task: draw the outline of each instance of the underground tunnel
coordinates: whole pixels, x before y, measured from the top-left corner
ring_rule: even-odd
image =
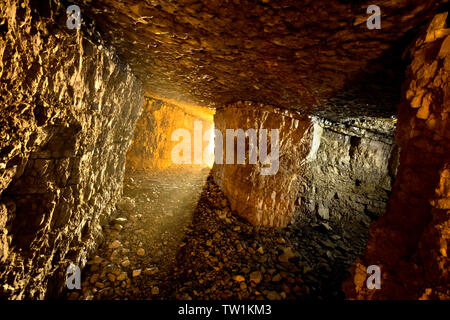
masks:
[[[378,1],[273,0],[249,1],[186,0],[12,1],[0,3],[0,299],[11,300],[35,299],[88,300],[449,300],[450,282],[448,248],[450,241],[450,34],[449,1],[418,0]]]

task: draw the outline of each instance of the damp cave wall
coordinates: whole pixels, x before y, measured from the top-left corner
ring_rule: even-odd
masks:
[[[41,299],[58,293],[64,283],[65,271],[70,262],[81,267],[102,238],[102,227],[115,210],[115,204],[121,195],[126,151],[130,144],[135,124],[144,102],[141,84],[131,72],[128,66],[120,62],[115,53],[102,42],[93,29],[83,24],[81,30],[69,30],[66,26],[66,8],[55,1],[13,1],[0,2],[0,233],[0,297],[11,299]]]

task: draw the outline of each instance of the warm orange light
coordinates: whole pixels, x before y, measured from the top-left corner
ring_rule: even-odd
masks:
[[[210,130],[210,137],[208,146],[206,147],[206,151],[204,161],[209,168],[212,168],[214,163],[214,141],[215,137],[214,132],[214,124],[213,124]]]

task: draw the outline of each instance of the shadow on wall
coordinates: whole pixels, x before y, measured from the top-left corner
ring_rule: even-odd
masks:
[[[37,1],[0,1],[2,47],[8,48],[0,58],[0,94],[1,98],[0,135],[0,297],[11,299],[41,299],[54,295],[62,288],[66,267],[70,263],[83,267],[88,255],[94,250],[101,236],[102,224],[109,219],[121,192],[126,150],[143,102],[141,82],[135,78],[124,64],[117,63],[117,56],[103,43],[88,37],[94,32],[88,25],[82,32],[66,29],[67,9],[58,1],[39,2],[44,6],[36,6]]]

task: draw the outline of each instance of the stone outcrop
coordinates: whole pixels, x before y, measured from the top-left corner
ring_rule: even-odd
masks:
[[[140,81],[134,77],[127,66],[119,62],[113,51],[109,50],[99,39],[95,40],[95,32],[83,24],[84,33],[66,28],[66,9],[54,1],[12,1],[0,2],[0,242],[0,297],[13,299],[40,298],[54,294],[61,288],[66,268],[70,262],[82,267],[88,255],[96,246],[102,234],[102,225],[115,210],[115,204],[121,195],[125,158],[135,124],[144,102]]]
[[[448,254],[450,239],[450,81],[450,29],[446,28],[447,12],[436,16],[429,25],[426,31],[415,43],[411,51],[412,62],[407,71],[407,80],[403,89],[403,97],[398,114],[398,128],[396,134],[396,139],[401,151],[398,172],[386,215],[371,225],[369,241],[364,255],[354,265],[351,270],[352,276],[343,285],[348,298],[359,299],[450,299],[450,260]],[[366,286],[366,268],[370,265],[378,265],[381,270],[381,290],[369,290]]]
[[[339,122],[335,122],[319,118],[313,117],[314,130],[311,150],[307,157],[305,173],[302,177],[298,197],[298,204],[297,223],[308,223],[313,216],[331,222],[333,226],[340,225],[344,230],[360,225],[368,225],[371,221],[384,213],[391,189],[391,185],[395,176],[398,151],[394,142],[395,119],[349,119]]]
[[[449,0],[381,0],[341,1],[319,0],[209,1],[183,0],[122,1],[106,0],[79,0],[69,1],[82,7],[82,16],[92,18],[124,60],[128,62],[152,96],[160,96],[198,105],[220,107],[241,100],[258,102],[291,109],[325,111],[348,116],[394,114],[399,101],[404,69],[400,54],[421,26],[433,16],[439,6]],[[366,23],[371,14],[367,14],[368,7],[375,4],[381,8],[381,30],[368,30]]]
[[[309,118],[296,113],[278,109],[270,106],[239,102],[216,111],[214,125],[223,134],[223,164],[218,163],[217,158],[212,171],[214,180],[228,198],[232,209],[240,216],[256,225],[284,227],[293,220],[296,198],[300,180],[304,172],[305,159],[310,149],[311,135],[311,123]],[[257,164],[250,164],[250,141],[247,137],[245,145],[246,151],[245,164],[237,164],[236,151],[234,164],[226,164],[226,129],[241,129],[245,131],[249,129],[268,129],[267,152],[270,153],[274,141],[269,133],[271,129],[279,129],[279,167],[271,174],[262,174],[263,168],[268,166],[262,164],[259,154]],[[235,149],[239,140],[235,139]]]
[[[212,128],[214,111],[209,109],[196,106],[182,105],[177,105],[159,100],[148,98],[148,102],[144,108],[143,113],[137,122],[133,140],[127,154],[126,169],[132,171],[148,171],[157,170],[180,166],[189,165],[189,163],[181,164],[175,163],[171,156],[172,152],[176,145],[183,142],[183,138],[172,139],[172,133],[177,130],[183,129],[188,131],[190,139],[189,148],[191,164],[194,164],[194,143],[195,135],[199,135],[202,140],[202,145],[198,147],[202,150],[208,147],[209,141],[203,141],[204,135]],[[213,161],[212,156],[207,157],[205,151],[205,156],[198,165],[209,165]],[[196,120],[199,129],[197,133],[194,132]]]
[[[357,224],[369,225],[372,219],[379,217],[385,210],[395,173],[398,152],[393,139],[395,119],[347,119],[346,121],[336,122],[315,117],[310,118],[295,112],[283,111],[273,107],[246,102],[233,104],[217,111],[215,117],[215,128],[219,130],[223,137],[223,161],[226,162],[226,129],[241,129],[246,132],[250,129],[279,129],[280,143],[279,170],[272,175],[261,174],[261,161],[254,164],[249,163],[250,152],[249,148],[250,140],[246,138],[246,153],[245,164],[238,164],[236,155],[233,164],[221,164],[216,162],[213,169],[214,180],[221,187],[237,214],[256,225],[275,226],[284,226],[295,221],[299,223],[308,222],[313,215],[344,227]],[[235,138],[234,147],[236,153],[238,138]]]

